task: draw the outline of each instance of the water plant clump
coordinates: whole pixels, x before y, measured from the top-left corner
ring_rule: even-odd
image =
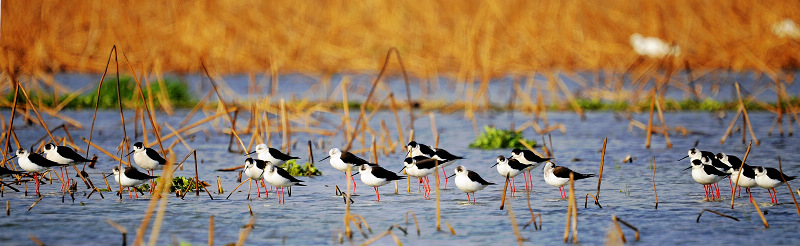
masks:
[[[176,79],[168,78],[162,81],[151,82],[147,88],[143,83],[144,98],[148,100],[152,95],[154,107],[160,105],[166,101],[173,106],[180,107],[190,107],[195,105],[197,101],[192,95],[187,84]],[[93,108],[98,100],[97,94],[97,87],[89,92],[76,96],[71,93],[66,93],[58,95],[56,101],[56,96],[52,94],[44,93],[44,91],[34,90],[30,92],[30,97],[32,101],[41,101],[42,105],[53,107],[66,101],[65,108],[79,109],[84,108]],[[99,92],[99,103],[98,107],[104,109],[118,107],[116,78],[108,78],[103,82]],[[120,87],[120,98],[122,98],[123,105],[131,108],[136,107],[134,103],[141,100],[138,94],[138,87],[134,79],[128,76],[122,76],[119,81]],[[5,101],[12,102],[15,94],[11,92],[4,95]],[[18,96],[16,101],[22,104],[26,102],[24,97]],[[158,96],[166,91],[166,98]]]
[[[498,129],[491,126],[484,126],[484,132],[468,146],[472,148],[490,149],[513,148],[525,148],[525,146],[518,141],[522,140],[531,146],[535,146],[536,142],[537,141],[524,139],[521,132],[517,132],[515,131]]]
[[[199,189],[208,185],[207,183],[201,181],[199,187],[196,186],[196,183],[192,177],[177,176],[179,177],[173,177],[172,181],[172,185],[169,192],[174,192],[177,190],[184,190],[193,191]],[[149,182],[140,186],[135,189],[142,191],[146,191],[150,190]],[[158,183],[163,178],[159,177],[154,181],[157,187]]]
[[[306,163],[303,165],[298,164],[295,159],[293,159],[288,161],[281,166],[281,168],[285,169],[290,175],[295,176],[319,176],[323,173],[315,167],[312,163]]]

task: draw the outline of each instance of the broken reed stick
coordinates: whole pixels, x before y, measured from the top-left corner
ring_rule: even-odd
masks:
[[[745,164],[747,159],[752,146],[752,140],[751,140],[746,151],[744,158],[742,159],[742,163]],[[738,182],[740,179],[742,171],[741,170],[742,167],[740,167],[740,171],[738,175],[737,176],[737,181],[735,182],[733,191],[737,190],[739,187],[739,182]],[[730,208],[732,209],[734,208],[734,204],[735,196],[732,195],[731,198]],[[755,201],[752,202],[755,203]]]
[[[350,131],[350,119],[349,106],[346,86],[349,81],[347,77],[343,77],[341,81],[340,86],[342,94],[342,103],[344,118],[342,122],[344,123],[343,130],[343,139],[350,139],[350,135],[356,133]],[[347,151],[347,149],[344,150]]]
[[[145,111],[151,124],[152,131],[158,142],[162,155],[166,154],[165,150],[162,144],[162,140],[160,134],[160,130],[155,122],[154,116],[149,107],[147,100],[145,100],[144,95],[142,88],[141,82],[136,75],[136,70],[133,68],[131,63],[123,51],[123,56],[129,66],[129,68],[133,74],[134,81],[136,82],[140,97],[143,102],[145,107]],[[143,136],[146,135],[146,128],[144,126],[142,130]],[[119,98],[119,88],[118,90],[118,99],[121,104],[121,98]],[[154,97],[150,96],[149,98],[151,99]],[[119,86],[119,80],[118,82],[118,88]]]
[[[613,215],[612,216],[612,221],[617,231],[617,232],[620,236],[621,241],[624,243],[628,242],[627,241],[622,230],[621,229],[620,225],[619,227],[618,219],[615,214]]]
[[[565,229],[563,235],[563,240],[565,243],[568,242],[570,225],[571,222],[572,210],[573,203],[568,201],[568,205],[567,209],[566,218]],[[574,178],[574,174],[573,176],[570,172],[571,182]]]
[[[214,222],[214,215],[210,215],[209,225],[208,240],[208,246],[213,246]]]
[[[756,200],[754,199],[753,198],[752,204],[753,204],[761,219],[763,224],[764,224],[765,228],[769,228],[769,225],[766,219],[765,218],[763,213],[758,205]]]
[[[210,83],[211,83],[213,88],[216,93],[219,100],[220,105],[222,105],[224,111],[226,112],[225,115],[227,115],[231,124],[230,128],[231,132],[237,139],[240,145],[241,149],[246,149],[241,139],[239,138],[234,125],[235,122],[232,116],[227,112],[231,112],[223,99],[221,94],[215,81],[210,74],[203,60],[201,58],[201,64],[205,73],[209,79]],[[248,156],[249,158],[249,153]]]
[[[42,246],[46,245],[37,238],[33,235],[31,235],[33,234],[29,235],[29,237],[36,245],[41,246]]]
[[[408,215],[410,214],[414,220],[414,223],[416,227],[416,230],[419,238],[420,234],[421,236],[420,230],[417,219],[414,212],[412,211],[407,211],[405,215],[405,225],[407,229],[408,227]]]
[[[6,134],[5,145],[4,151],[1,151],[3,156],[2,164],[0,166],[6,167],[7,157],[6,150],[9,150],[10,138],[12,134],[13,126],[16,110],[18,94],[19,89],[21,85],[18,81],[15,87],[15,90],[12,109],[11,114],[9,121],[8,130]],[[16,166],[15,168],[14,165],[9,165],[11,170],[16,170]]]
[[[285,100],[281,97],[280,104],[281,122],[283,134],[282,138],[283,140],[283,144],[282,146],[285,154],[290,154],[290,150],[291,140],[290,135],[291,133],[287,109],[286,110]]]
[[[707,211],[718,215],[727,218],[732,219],[736,221],[739,221],[739,219],[728,215],[714,210],[707,209],[703,209],[698,215],[697,220],[696,218],[696,223],[699,223],[699,221],[703,213]],[[762,217],[763,219],[763,216]]]
[[[722,137],[720,141],[720,144],[723,144],[730,135],[732,135],[732,130],[735,124],[742,112],[741,106],[740,108],[739,106],[735,115],[729,125],[725,133]]]
[[[577,220],[577,205],[575,197],[574,188],[574,173],[570,173],[570,192],[569,201],[572,205],[572,223],[571,223],[573,234],[573,243],[577,243],[578,241]]]
[[[782,180],[786,185],[792,197],[798,213],[798,216],[800,216],[800,206],[798,206],[798,203],[794,194],[792,191],[793,190],[785,178],[785,175],[780,175]],[[782,174],[782,165],[781,158],[782,157],[778,156],[779,168],[780,173]]]
[[[343,218],[345,226],[345,233],[348,238],[348,239],[352,239],[352,232],[349,225],[350,215],[350,206],[351,202],[347,200],[349,200],[350,199],[345,199],[345,203],[346,205],[344,218]],[[350,178],[346,178],[346,191],[345,195],[349,198],[351,198],[350,193],[351,195],[351,186],[352,186]],[[346,173],[346,177],[351,177],[351,166],[347,165]]]
[[[651,95],[651,100],[649,113],[647,129],[646,145],[645,147],[649,149],[651,141],[652,135],[654,110],[656,98],[655,96],[656,94],[655,88],[653,88]]]
[[[244,245],[244,243],[249,233],[252,229],[257,217],[258,216],[251,216],[250,220],[247,225],[245,225],[244,229],[240,234],[236,244],[234,245],[239,246]]]
[[[671,140],[670,142],[668,128],[665,122],[665,121],[658,97],[658,95],[656,95],[656,104],[655,104],[659,119],[661,123],[664,128],[664,134],[666,143],[668,150],[672,148]]]
[[[39,198],[26,210],[29,211],[34,207],[34,206],[38,204],[38,202],[42,200],[44,196],[39,196]]]
[[[139,228],[136,232],[136,237],[134,241],[133,245],[140,245],[143,241],[143,237],[151,219],[154,208],[162,195],[164,198],[164,204],[169,196],[163,193],[170,191],[169,190],[173,182],[159,182],[156,186],[154,194],[151,198],[149,202],[148,207]],[[167,162],[162,172],[161,179],[167,181],[172,179],[174,162]],[[159,213],[163,217],[163,210],[160,210]],[[153,235],[151,233],[151,243],[153,239],[152,240]],[[120,189],[120,195],[121,193],[121,187]]]
[[[607,138],[608,137],[604,138],[602,151],[600,164],[600,169],[598,177],[598,181],[596,195],[594,196],[595,200],[595,204],[601,207],[602,209],[602,206],[600,206],[599,199],[599,194],[603,175],[604,165],[604,159],[606,151],[607,142]]]
[[[105,221],[110,225],[120,231],[122,235],[122,245],[125,246],[127,242],[127,229],[117,223],[106,218]]]
[[[736,88],[738,101],[742,110],[744,123],[747,127],[751,136],[752,139],[756,144],[758,147],[760,143],[753,131],[751,122],[750,122],[745,105],[742,100],[738,81],[735,85]],[[745,130],[744,128],[742,129],[743,135],[743,139]]]
[[[635,241],[639,241],[639,229],[630,224],[623,220],[619,218],[614,215],[614,216],[619,223],[621,223],[631,229],[635,231]]]
[[[407,143],[404,140],[403,132],[403,128],[400,120],[397,108],[397,103],[396,103],[394,98],[393,93],[389,93],[390,103],[390,107],[395,117],[396,121],[396,128],[398,132],[398,142],[401,143]]]
[[[511,203],[509,203],[508,206],[508,213],[513,232],[519,245],[522,245],[523,239],[520,233],[520,231],[517,224],[516,219],[514,215]]]
[[[91,140],[93,136],[93,129],[95,124],[100,98],[100,92],[105,77],[108,71],[108,66],[109,68],[111,57],[111,53],[116,54],[116,45],[114,45],[111,50],[109,54],[106,66],[103,74],[98,85],[97,95],[96,100],[94,112],[92,122],[90,129],[90,133],[89,140],[87,143],[86,158],[88,158]],[[118,66],[117,64],[117,75],[118,73]],[[14,116],[12,112],[12,117]],[[124,129],[124,123],[123,126]],[[13,117],[12,121],[13,122]]]
[[[656,167],[655,158],[653,155],[652,160],[652,166],[653,170],[652,181],[654,191],[655,201],[655,208],[657,211],[658,205],[658,199],[655,182],[655,175]]]

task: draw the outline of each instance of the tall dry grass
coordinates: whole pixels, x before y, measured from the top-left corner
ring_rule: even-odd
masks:
[[[0,42],[0,65],[5,73],[44,76],[52,71],[97,72],[102,69],[108,49],[115,44],[133,60],[144,61],[145,68],[168,72],[200,72],[200,57],[211,63],[219,73],[276,71],[313,73],[377,71],[377,62],[390,47],[397,47],[403,55],[409,71],[418,76],[452,75],[462,79],[488,77],[534,70],[561,69],[565,70],[626,69],[638,58],[628,44],[629,36],[635,32],[658,37],[681,46],[682,52],[677,62],[687,61],[695,68],[721,68],[767,70],[797,66],[800,53],[798,42],[778,37],[771,33],[771,24],[787,18],[800,19],[800,1],[635,1],[619,0],[597,1],[363,1],[344,2],[324,1],[263,1],[251,0],[219,2],[213,1],[31,1],[2,1],[2,26]],[[400,68],[393,64],[389,69],[395,72]]]

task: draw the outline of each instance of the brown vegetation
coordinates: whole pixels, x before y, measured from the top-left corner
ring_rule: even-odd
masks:
[[[800,47],[796,41],[778,37],[770,31],[771,25],[784,19],[800,17],[800,1],[696,1],[692,0],[632,2],[623,0],[597,1],[398,1],[333,2],[329,1],[229,1],[225,2],[95,1],[33,1],[3,1],[0,46],[0,63],[4,73],[44,76],[53,71],[100,72],[111,45],[115,45],[130,58],[157,72],[200,72],[200,58],[210,62],[219,73],[250,72],[296,72],[311,73],[376,71],[376,63],[390,47],[397,47],[404,57],[408,71],[420,77],[443,75],[455,76],[461,80],[548,69],[581,70],[608,69],[622,72],[638,61],[628,41],[632,33],[658,37],[681,46],[682,52],[675,62],[682,65],[685,59],[694,68],[718,68],[747,69],[771,72],[778,69],[797,66]]]

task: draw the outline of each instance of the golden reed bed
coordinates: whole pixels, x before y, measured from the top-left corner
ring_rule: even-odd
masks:
[[[156,71],[175,72],[201,72],[200,59],[204,59],[219,73],[278,71],[312,73],[377,71],[389,47],[398,47],[409,71],[418,76],[450,75],[483,77],[545,69],[585,70],[606,69],[624,72],[638,59],[628,42],[630,34],[638,32],[648,36],[656,36],[681,46],[681,56],[673,61],[682,68],[686,60],[693,68],[771,70],[797,67],[800,56],[800,44],[794,39],[776,37],[770,29],[773,24],[787,18],[800,19],[800,1],[638,1],[620,0],[594,1],[282,1],[159,1],[32,1],[2,1],[2,24],[0,62],[4,73],[41,75],[55,71],[82,72],[98,72],[104,69],[109,50],[114,44],[132,60]],[[398,66],[392,65],[390,69],[397,72]]]

